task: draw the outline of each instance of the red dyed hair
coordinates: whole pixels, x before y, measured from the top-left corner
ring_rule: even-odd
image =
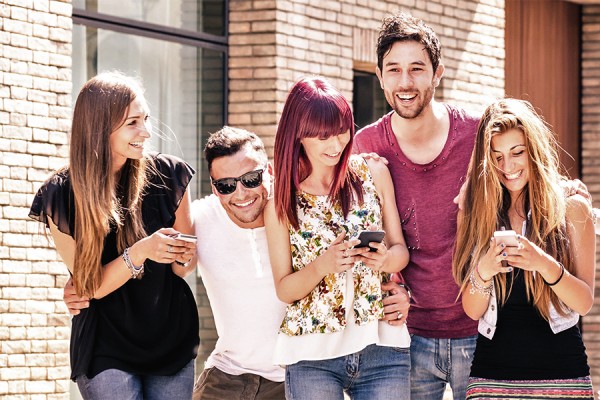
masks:
[[[312,168],[301,144],[301,139],[316,137],[324,139],[350,131],[350,140],[343,151],[339,162],[336,166],[335,172],[329,195],[329,200],[333,205],[338,200],[346,217],[351,205],[356,199],[361,205],[363,201],[362,182],[354,171],[348,169],[348,161],[351,154],[355,129],[353,115],[349,104],[342,94],[323,78],[319,77],[302,78],[291,89],[286,100],[278,126],[275,140],[274,153],[275,180],[274,195],[275,207],[278,217],[283,222],[286,218],[295,229],[299,228],[296,204],[296,193],[300,183],[310,175]]]

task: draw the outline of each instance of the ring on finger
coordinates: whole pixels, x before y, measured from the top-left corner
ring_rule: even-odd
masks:
[[[402,314],[400,311],[397,311],[397,315],[396,318],[397,320],[401,319],[403,315]]]

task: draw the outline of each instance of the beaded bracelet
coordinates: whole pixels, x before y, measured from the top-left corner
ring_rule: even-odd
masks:
[[[565,269],[563,264],[561,263],[559,263],[560,269],[561,267],[561,271],[560,275],[556,281],[552,283],[548,283],[542,276],[542,278],[547,285],[549,286],[553,286],[559,283],[563,277]]]
[[[486,286],[483,285],[478,282],[475,276],[475,269],[473,269],[470,274],[469,276],[469,280],[471,284],[471,287],[469,291],[471,295],[478,293],[486,297],[490,297],[492,292],[493,284],[493,282]]]
[[[143,277],[144,273],[144,263],[143,263],[139,266],[135,266],[131,260],[129,254],[129,248],[125,248],[124,253],[123,251],[122,257],[127,267],[130,271],[131,273],[131,277],[134,279],[140,279]]]

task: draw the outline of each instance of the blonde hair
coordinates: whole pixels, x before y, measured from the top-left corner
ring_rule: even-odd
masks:
[[[78,295],[84,295],[92,297],[102,281],[103,272],[102,257],[105,238],[113,226],[117,231],[117,250],[121,252],[129,245],[146,236],[141,214],[141,200],[146,182],[146,174],[149,160],[145,158],[138,160],[128,159],[119,174],[115,175],[112,170],[112,154],[110,146],[110,135],[124,123],[130,105],[137,96],[143,98],[142,86],[133,79],[116,72],[101,73],[85,83],[79,94],[75,105],[71,132],[69,174],[74,194],[75,208],[74,238],[76,248],[74,257],[73,276],[74,285]]]
[[[474,150],[470,162],[463,209],[468,211],[462,213],[459,221],[453,257],[453,277],[463,292],[468,285],[470,273],[488,249],[493,232],[501,226],[510,226],[507,213],[510,206],[510,196],[501,183],[497,163],[492,153],[491,146],[492,137],[516,128],[524,134],[526,150],[529,163],[529,180],[521,195],[525,216],[530,210],[530,216],[527,221],[526,237],[563,265],[570,272],[574,272],[566,230],[566,198],[559,182],[565,178],[559,172],[558,146],[553,133],[529,102],[515,99],[502,99],[489,106],[485,111],[478,127]],[[560,313],[564,314],[561,301],[539,276],[535,280],[532,272],[524,270],[527,297],[545,319],[549,319],[549,307],[550,301]],[[499,273],[493,279],[500,305],[506,303],[512,284],[507,284],[507,274]]]

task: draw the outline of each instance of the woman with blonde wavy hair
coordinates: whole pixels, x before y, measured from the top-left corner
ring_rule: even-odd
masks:
[[[489,106],[484,113],[477,132],[475,148],[471,159],[463,209],[459,214],[457,236],[453,260],[453,275],[461,288],[463,308],[470,317],[479,321],[479,333],[467,391],[467,399],[502,398],[593,398],[586,353],[578,326],[579,316],[590,312],[594,298],[595,240],[591,206],[581,195],[566,197],[560,183],[565,178],[560,174],[556,140],[552,132],[528,102],[514,99],[502,99]],[[502,229],[517,231],[517,246],[506,245],[504,239],[494,238],[494,232]]]
[[[199,342],[197,310],[192,292],[183,277],[193,272],[195,245],[175,238],[176,233],[194,233],[189,207],[190,199],[187,187],[194,173],[191,167],[176,157],[145,151],[151,130],[148,107],[141,86],[136,80],[116,72],[99,74],[86,82],[79,94],[75,105],[71,132],[69,165],[53,174],[39,190],[32,204],[30,216],[48,227],[57,250],[72,276],[75,292],[90,304],[73,318],[71,340],[71,378],[76,381],[84,399],[142,398],[146,399],[191,398],[194,378],[194,360]]]

